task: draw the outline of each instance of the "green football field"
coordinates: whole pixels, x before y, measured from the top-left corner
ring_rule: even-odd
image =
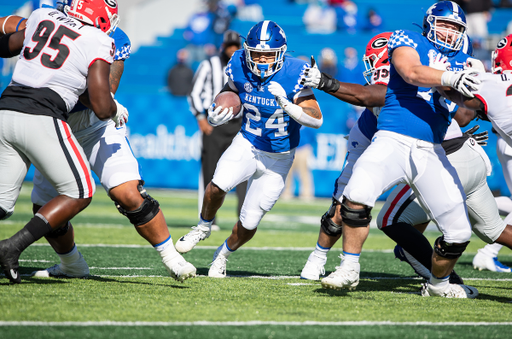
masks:
[[[139,236],[127,219],[119,214],[100,186],[90,206],[73,220],[77,246],[89,264],[92,276],[87,279],[56,279],[30,278],[30,272],[58,263],[58,257],[43,239],[25,250],[20,259],[22,284],[11,286],[5,278],[0,277],[0,338],[247,338],[512,338],[512,274],[473,270],[471,262],[476,250],[485,244],[475,236],[456,266],[457,271],[467,284],[479,289],[478,299],[462,300],[420,297],[419,291],[422,282],[409,266],[394,258],[394,243],[377,229],[372,229],[361,256],[361,281],[355,291],[324,290],[319,282],[300,280],[300,272],[316,243],[320,217],[330,205],[330,199],[318,199],[312,202],[279,201],[271,212],[266,215],[253,239],[229,258],[226,279],[214,279],[206,277],[214,250],[228,237],[236,219],[234,195],[229,195],[218,215],[220,229],[184,257],[198,268],[198,277],[179,283],[169,277],[156,251]],[[197,221],[197,194],[193,192],[148,189],[149,193],[159,200],[174,240],[187,233]],[[6,221],[0,221],[0,239],[11,236],[31,218],[30,185],[26,184],[22,190],[14,215]],[[339,264],[341,242],[331,250],[326,267],[327,275]],[[499,257],[503,263],[512,266],[512,251],[503,248]],[[440,234],[429,230],[427,234],[432,242]]]

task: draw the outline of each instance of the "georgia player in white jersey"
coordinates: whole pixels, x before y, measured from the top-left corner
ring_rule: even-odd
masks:
[[[12,237],[0,242],[0,263],[7,277],[14,283],[20,283],[18,258],[23,250],[50,231],[61,227],[90,203],[95,187],[87,160],[66,122],[69,111],[76,103],[81,94],[100,119],[118,118],[126,110],[112,99],[109,88],[109,69],[113,59],[115,46],[112,39],[105,33],[116,27],[117,18],[117,3],[113,0],[74,0],[67,16],[58,10],[45,8],[34,11],[26,22],[26,29],[15,33],[5,35],[0,38],[0,57],[10,57],[22,52],[13,74],[13,79],[0,98],[0,169],[0,218],[5,219],[11,215],[23,181],[31,163],[52,183],[59,195],[44,205],[26,226]],[[89,92],[83,95],[87,87]]]

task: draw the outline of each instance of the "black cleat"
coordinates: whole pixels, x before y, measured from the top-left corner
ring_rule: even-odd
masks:
[[[21,283],[21,279],[20,275],[18,271],[19,267],[19,261],[20,252],[15,247],[11,245],[9,239],[0,241],[0,265],[3,270],[6,277],[13,283]]]
[[[449,283],[453,284],[464,285],[462,278],[454,271],[451,272],[449,279]]]

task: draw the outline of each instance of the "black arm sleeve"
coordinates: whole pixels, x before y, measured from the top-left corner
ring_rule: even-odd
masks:
[[[8,34],[7,34],[0,37],[0,57],[3,58],[10,58],[16,55],[12,54],[9,48],[9,39],[12,34],[12,33]]]

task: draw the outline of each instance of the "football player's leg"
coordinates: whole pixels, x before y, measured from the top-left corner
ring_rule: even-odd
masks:
[[[17,259],[22,251],[31,244],[54,229],[60,228],[90,203],[95,187],[88,164],[82,149],[70,131],[69,126],[61,120],[45,116],[21,115],[17,114],[16,119],[19,124],[35,132],[25,139],[23,145],[19,145],[27,157],[42,174],[52,183],[59,195],[45,204],[25,227],[8,240],[1,243],[2,251],[2,257],[8,257],[10,264],[15,263],[17,266]],[[13,274],[17,275],[17,270],[11,270],[11,281],[19,282],[19,275],[15,280]]]
[[[437,224],[443,235],[437,239],[434,245],[434,253],[432,259],[432,268],[430,281],[422,287],[422,296],[448,296],[455,294],[459,297],[472,298],[477,296],[478,292],[475,288],[463,285],[450,284],[449,278],[455,264],[466,248],[471,236],[471,227],[467,215],[467,209],[464,202],[465,196],[462,185],[455,169],[444,155],[444,151],[439,144],[430,149],[424,145],[419,145],[418,149],[413,150],[412,157],[417,173],[412,187],[420,203],[432,220]],[[432,183],[439,183],[434,188]]]
[[[126,137],[126,128],[117,129],[110,123],[96,134],[84,141],[90,151],[89,160],[94,171],[100,179],[102,184],[120,213],[127,217],[134,226],[137,232],[152,245],[159,253],[166,268],[172,277],[180,281],[195,276],[196,270],[190,263],[186,262],[183,258],[175,249],[165,219],[158,202],[149,195],[144,188],[139,171],[139,165],[132,152]]]
[[[250,143],[242,136],[238,135],[233,140],[232,144],[224,153],[217,164],[214,176],[211,182],[207,185],[204,196],[201,212],[200,219],[197,225],[193,227],[191,231],[177,241],[176,246],[177,250],[181,253],[186,253],[196,246],[199,241],[208,238],[211,232],[211,228],[218,210],[222,206],[226,194],[239,184],[248,180],[256,170],[256,157]]]
[[[284,189],[286,177],[289,171],[293,161],[293,153],[269,156],[263,152],[256,152],[255,156],[257,169],[254,175],[249,179],[247,192],[239,220],[235,225],[230,236],[226,240],[217,250],[214,254],[212,265],[209,271],[209,277],[224,277],[227,258],[235,251],[250,240],[256,232],[257,227],[265,214],[272,209]]]
[[[322,280],[322,287],[338,289],[346,287],[355,288],[359,281],[359,259],[362,247],[369,233],[369,226],[371,219],[371,210],[377,198],[385,191],[404,178],[405,174],[400,165],[404,161],[400,161],[403,151],[399,143],[394,140],[392,135],[377,132],[377,138],[366,150],[356,162],[353,173],[344,191],[341,206],[341,213],[343,228],[343,256],[340,266],[330,275]]]
[[[0,135],[0,173],[3,173],[0,177],[0,221],[8,218],[13,214],[15,204],[22,186],[23,181],[30,166],[30,161],[24,154],[17,151],[12,145],[10,141],[10,136],[2,132]],[[0,124],[5,127],[4,122],[3,111],[0,111]]]
[[[389,237],[397,243],[394,251],[397,258],[408,263],[414,270],[419,275],[426,279],[430,279],[431,261],[433,250],[429,242],[422,233],[428,224],[430,220],[417,201],[412,189],[406,184],[399,184],[391,193],[387,199],[377,218],[377,226]]]
[[[314,280],[318,280],[325,272],[324,266],[327,260],[327,255],[330,250],[342,235],[342,220],[340,211],[343,192],[352,174],[354,164],[360,156],[369,145],[370,141],[360,130],[357,124],[351,129],[347,143],[349,148],[347,154],[343,168],[335,183],[335,188],[333,194],[333,202],[325,214],[321,217],[319,235],[315,249],[309,256],[300,276],[303,279]]]

